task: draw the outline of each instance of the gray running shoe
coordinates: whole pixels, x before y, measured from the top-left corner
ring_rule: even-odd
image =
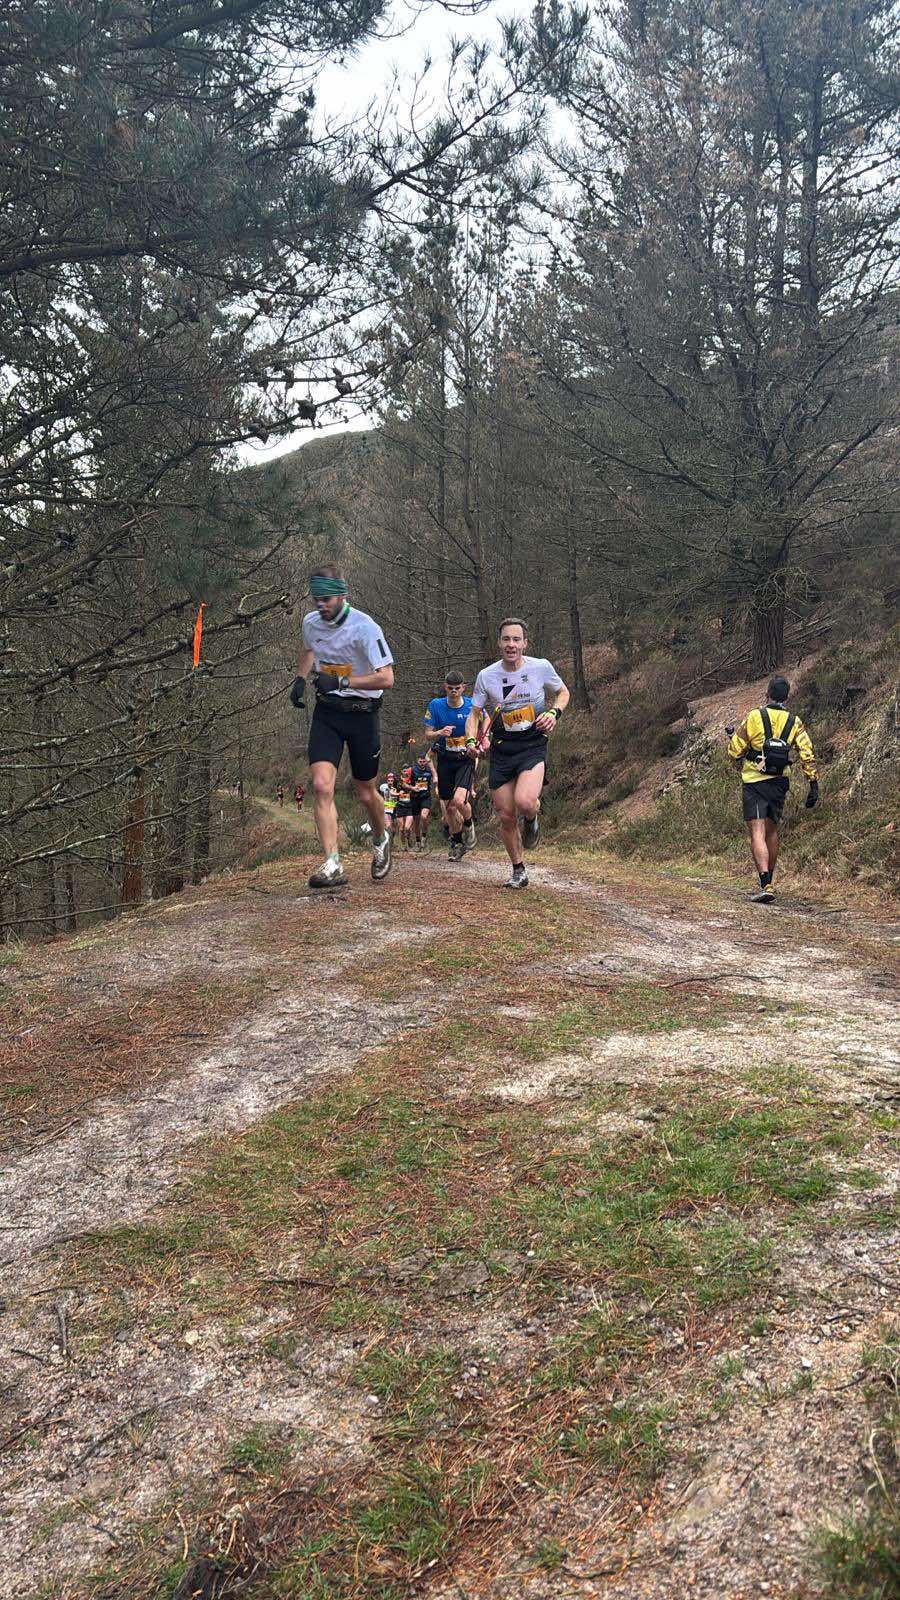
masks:
[[[533,849],[539,842],[539,817],[537,813],[533,819],[523,819],[521,828],[523,845],[527,849]]]
[[[774,902],[775,898],[775,892],[774,887],[770,884],[751,894],[750,898],[752,902],[763,904],[770,904]]]
[[[392,837],[388,831],[382,841],[374,843],[371,870],[371,877],[377,881],[386,877],[391,868],[392,850]]]
[[[465,845],[463,841],[451,841],[448,853],[448,861],[457,862],[463,858],[465,851]]]
[[[339,887],[347,884],[348,880],[340,863],[336,863],[329,858],[321,866],[309,876],[308,883],[310,887],[323,889]]]
[[[463,844],[466,851],[471,851],[476,847],[477,841],[476,832],[474,822],[470,820],[466,825],[463,832]]]
[[[513,867],[510,878],[505,882],[504,887],[511,889],[523,889],[528,886],[529,880],[523,863]]]

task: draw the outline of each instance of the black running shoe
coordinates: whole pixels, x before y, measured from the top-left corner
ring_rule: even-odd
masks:
[[[448,853],[448,861],[457,862],[461,860],[465,852],[465,847],[463,841],[451,841]]]
[[[532,819],[523,819],[521,832],[523,844],[526,849],[533,849],[539,842],[539,817],[537,813]]]
[[[511,875],[503,886],[510,889],[523,889],[528,886],[528,877],[523,863],[513,867]]]
[[[751,894],[750,898],[752,902],[760,904],[770,904],[774,902],[775,898],[775,891],[773,885],[769,884]]]

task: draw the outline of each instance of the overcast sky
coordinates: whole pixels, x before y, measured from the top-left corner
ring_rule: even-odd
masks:
[[[320,74],[316,87],[317,100],[331,121],[360,117],[372,101],[389,94],[395,74],[399,80],[396,96],[401,104],[410,97],[416,77],[421,74],[424,61],[429,57],[433,64],[429,79],[435,109],[442,99],[451,40],[462,38],[484,41],[499,40],[501,20],[531,14],[531,0],[492,0],[474,15],[444,9],[440,4],[411,4],[396,0],[374,39],[340,65],[330,65]],[[369,426],[369,418],[360,415],[355,421],[302,430],[268,445],[251,442],[240,448],[242,460],[254,463],[271,460],[324,433]]]

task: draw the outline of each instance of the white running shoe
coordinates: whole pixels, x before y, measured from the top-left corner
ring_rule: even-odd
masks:
[[[390,870],[392,859],[392,835],[387,831],[382,840],[374,844],[371,868],[371,875],[374,880],[378,881],[386,877]]]
[[[467,852],[472,850],[476,847],[477,841],[475,826],[472,819],[466,825],[463,831],[463,844]]]
[[[523,863],[513,867],[511,875],[503,886],[510,889],[523,889],[528,886],[528,877]]]
[[[308,878],[308,885],[313,888],[331,888],[345,885],[348,881],[340,861],[330,857]]]

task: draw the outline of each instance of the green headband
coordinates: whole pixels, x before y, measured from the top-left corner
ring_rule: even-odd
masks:
[[[347,591],[347,583],[343,579],[315,576],[310,579],[310,587],[313,598],[317,599],[345,595]]]

